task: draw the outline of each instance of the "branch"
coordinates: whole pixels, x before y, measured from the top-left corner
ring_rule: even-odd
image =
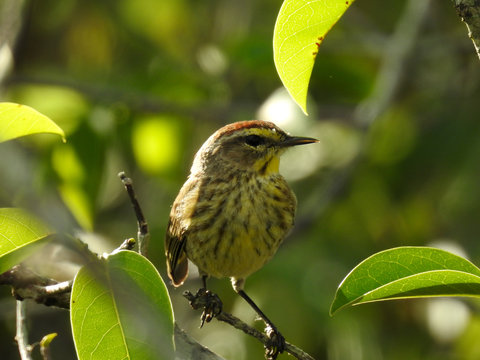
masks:
[[[0,275],[0,285],[8,285],[12,286],[12,293],[17,300],[32,299],[39,304],[49,306],[53,306],[65,309],[69,309],[71,286],[72,288],[72,281],[59,282],[53,279],[41,276],[21,265],[17,265]]]
[[[118,175],[123,183],[128,194],[133,208],[137,219],[138,230],[137,234],[137,238],[139,246],[139,253],[146,257],[147,253],[148,243],[150,236],[148,228],[148,225],[136,196],[133,186],[132,180],[126,176],[124,172],[120,172]]]
[[[31,299],[40,304],[66,309],[70,309],[70,299],[73,280],[60,282],[50,278],[42,276],[21,265],[17,265],[0,275],[0,285],[10,285],[12,288],[12,295],[18,300]],[[145,238],[148,238],[148,227],[134,193],[131,180],[127,178],[122,172],[120,175],[126,187],[135,210],[139,226],[139,240],[143,242],[145,248],[146,244]],[[85,263],[94,266],[99,257],[88,249],[88,246],[80,241],[77,240],[67,243],[74,251],[82,256]],[[135,244],[135,239],[126,239],[112,254],[120,250],[132,250]]]
[[[115,250],[114,251],[114,252],[124,250],[133,250],[134,246],[135,246],[136,240],[132,238],[128,238]]]
[[[16,302],[16,334],[15,339],[18,345],[21,360],[32,360],[31,353],[31,348],[28,342],[28,334],[25,321],[26,321],[25,310],[25,302],[18,300]]]
[[[453,0],[454,5],[458,15],[465,24],[468,31],[468,35],[472,41],[477,54],[480,59],[480,2],[477,0]]]
[[[238,318],[231,314],[222,311],[214,317],[219,321],[225,322],[249,335],[257,339],[266,347],[270,343],[270,339],[265,334],[250,326]],[[206,296],[198,296],[193,294],[189,291],[185,291],[183,295],[189,302],[193,309],[197,310],[205,308],[208,300]],[[286,352],[300,360],[314,360],[314,358],[299,348],[292,344],[285,342],[285,352]]]
[[[31,299],[40,304],[66,309],[70,309],[70,298],[73,280],[60,282],[50,278],[42,276],[21,265],[17,265],[0,275],[0,285],[8,285],[12,287],[12,295],[18,300]],[[68,243],[76,252],[82,256],[86,264],[94,267],[97,262],[99,256],[90,251],[87,245],[78,240]],[[126,239],[116,250],[112,251],[112,254],[121,250],[132,250],[135,244],[135,239]]]

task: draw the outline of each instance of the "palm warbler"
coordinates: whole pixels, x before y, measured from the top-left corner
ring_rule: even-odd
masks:
[[[168,225],[165,244],[168,274],[174,286],[182,285],[188,274],[188,259],[198,266],[205,290],[207,276],[222,277],[230,277],[234,290],[252,306],[269,328],[270,337],[277,339],[274,352],[283,352],[284,339],[272,323],[243,290],[245,279],[263,266],[270,260],[293,225],[296,206],[296,197],[284,179],[279,173],[279,157],[288,147],[316,142],[313,138],[290,136],[272,123],[263,121],[243,121],[224,126],[211,135],[196,154],[188,179],[183,186],[173,204]]]

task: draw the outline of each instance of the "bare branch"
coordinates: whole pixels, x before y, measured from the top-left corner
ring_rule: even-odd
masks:
[[[133,208],[137,219],[138,229],[137,237],[139,246],[139,253],[144,256],[148,255],[147,254],[148,243],[150,236],[148,228],[148,225],[136,196],[133,186],[132,180],[126,176],[124,172],[120,172],[118,175],[123,183],[128,194]]]
[[[39,275],[24,266],[16,265],[11,269],[0,275],[0,285],[8,285],[12,286],[12,293],[17,300],[32,299],[36,302],[48,306],[53,306],[66,309],[69,309],[70,303],[70,294],[72,285],[72,281],[59,282],[55,280]]]
[[[25,304],[23,301],[17,300],[16,303],[16,334],[15,339],[18,345],[21,360],[32,360],[31,353],[31,348],[28,342],[28,334],[26,326]]]
[[[454,5],[458,15],[465,24],[468,31],[468,35],[472,41],[477,54],[480,59],[480,2],[477,0],[453,0]]]

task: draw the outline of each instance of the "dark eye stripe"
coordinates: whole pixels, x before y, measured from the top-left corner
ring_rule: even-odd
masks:
[[[246,144],[251,146],[256,147],[260,145],[265,143],[265,139],[263,137],[256,135],[249,135],[245,137],[245,142]]]

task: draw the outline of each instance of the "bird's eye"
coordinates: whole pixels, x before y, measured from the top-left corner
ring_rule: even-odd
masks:
[[[256,147],[262,144],[264,144],[265,140],[265,139],[260,136],[256,135],[249,135],[245,137],[245,142],[246,144],[251,146]]]

